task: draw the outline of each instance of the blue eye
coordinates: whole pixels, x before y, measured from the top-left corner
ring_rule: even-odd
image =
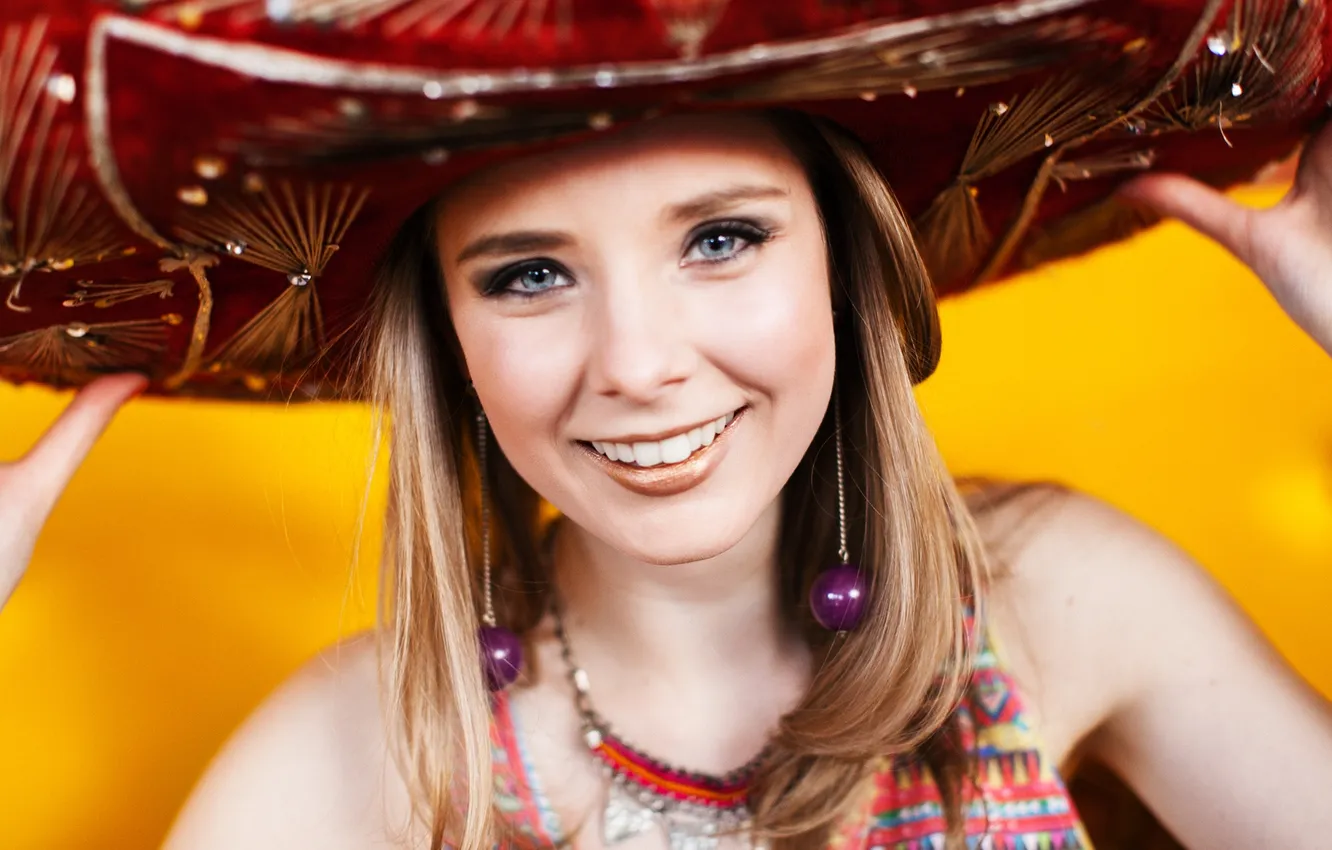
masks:
[[[699,232],[690,245],[690,250],[686,257],[686,261],[695,260],[707,263],[717,263],[729,261],[756,245],[764,243],[771,238],[771,232],[749,223],[737,221],[711,225]]]
[[[493,275],[485,288],[486,294],[514,294],[522,296],[534,296],[550,290],[569,286],[572,282],[569,275],[555,263],[537,260],[527,262],[501,269]]]

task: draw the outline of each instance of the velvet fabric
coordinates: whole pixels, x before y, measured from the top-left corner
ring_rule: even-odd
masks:
[[[946,295],[1124,236],[1150,220],[1111,195],[1122,181],[1149,168],[1186,171],[1216,185],[1233,184],[1293,150],[1325,114],[1332,47],[1324,0],[1016,0],[999,4],[958,0],[202,0],[7,0],[0,12],[0,193],[0,379],[75,386],[102,372],[135,369],[153,376],[150,392],[265,400],[345,397],[348,360],[380,255],[404,219],[451,183],[487,164],[582,139],[667,112],[788,107],[828,117],[859,137],[915,222],[939,293]]]

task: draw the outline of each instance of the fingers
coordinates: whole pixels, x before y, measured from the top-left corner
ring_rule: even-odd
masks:
[[[1145,204],[1166,216],[1176,218],[1218,242],[1246,264],[1252,265],[1253,258],[1251,229],[1253,211],[1232,201],[1221,193],[1190,178],[1180,175],[1163,173],[1147,175],[1134,179],[1118,191],[1119,195],[1133,202]]]
[[[141,375],[126,373],[99,378],[84,386],[57,419],[22,460],[16,465],[26,485],[22,490],[43,514],[49,511],[81,463],[120,407],[147,386],[148,380]]]

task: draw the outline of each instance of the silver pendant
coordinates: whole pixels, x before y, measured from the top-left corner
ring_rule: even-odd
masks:
[[[603,815],[603,842],[608,846],[613,846],[650,830],[656,825],[657,816],[652,810],[642,805],[617,782],[611,782]]]
[[[718,844],[717,825],[709,820],[704,820],[680,813],[672,813],[662,817],[663,823],[671,850],[716,850]]]
[[[692,810],[676,807],[658,811],[645,804],[619,782],[611,781],[603,815],[603,843],[610,847],[657,828],[662,830],[671,850],[717,850],[724,826],[744,823],[747,816],[737,817],[734,812],[720,818],[709,811]],[[754,846],[747,831],[729,833],[736,839],[737,850],[753,850]]]

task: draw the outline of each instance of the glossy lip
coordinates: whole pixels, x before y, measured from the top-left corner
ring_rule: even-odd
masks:
[[[732,420],[722,432],[715,437],[711,445],[702,448],[681,462],[650,467],[639,467],[611,460],[595,450],[590,444],[579,441],[578,445],[611,478],[625,488],[642,495],[651,496],[668,496],[687,491],[705,480],[720,463],[725,455],[731,435],[748,411],[747,406],[738,410]]]

